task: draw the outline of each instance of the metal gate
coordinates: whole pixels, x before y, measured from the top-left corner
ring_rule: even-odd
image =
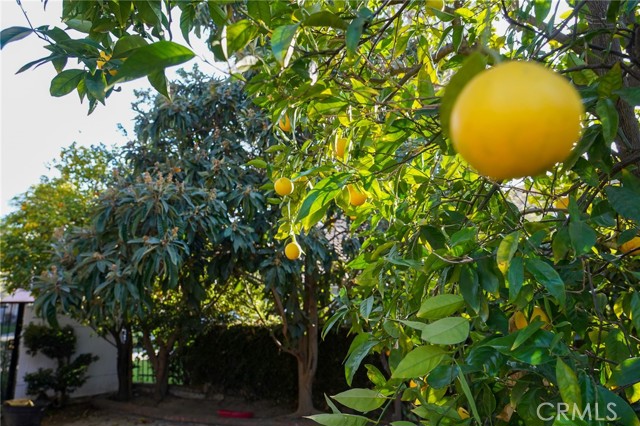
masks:
[[[14,397],[17,374],[20,340],[22,330],[25,307],[26,303],[6,303],[0,303],[0,384],[1,398],[3,401]]]

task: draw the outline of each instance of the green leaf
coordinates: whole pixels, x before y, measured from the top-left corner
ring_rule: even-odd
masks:
[[[510,350],[515,350],[519,347],[537,332],[546,323],[544,323],[538,319],[532,323],[528,325],[523,329],[517,332],[517,335]]]
[[[310,419],[321,425],[326,426],[363,426],[370,422],[370,420],[364,417],[346,414],[316,414],[318,415],[307,416],[306,418]]]
[[[244,48],[255,36],[258,30],[252,22],[248,20],[240,20],[226,27],[226,50],[225,54],[228,58],[236,52]]]
[[[127,35],[129,36],[124,36],[117,41],[113,49],[112,58],[115,59],[124,59],[133,51],[144,46],[148,45],[147,41],[143,37],[135,35]]]
[[[169,100],[169,96],[167,80],[165,74],[164,69],[153,72],[148,75],[148,80],[152,86],[154,88]]]
[[[332,398],[347,407],[360,412],[368,412],[379,408],[384,404],[387,399],[380,392],[369,389],[353,388],[335,395]]]
[[[363,359],[367,356],[369,352],[378,342],[377,340],[373,339],[371,335],[367,333],[361,333],[354,339],[349,349],[348,357],[345,362],[345,375],[347,383],[350,387],[353,378]]]
[[[556,377],[559,390],[563,401],[573,407],[582,407],[582,397],[580,387],[577,376],[573,370],[558,357],[556,367]]]
[[[338,16],[328,11],[321,11],[312,14],[307,17],[303,22],[304,26],[317,27],[330,27],[343,30],[348,28],[347,23]]]
[[[584,222],[579,220],[573,220],[573,216],[569,226],[569,233],[572,246],[576,253],[576,257],[590,252],[592,247],[595,245],[597,238],[596,232],[588,225]]]
[[[610,418],[608,420],[612,417],[616,417],[618,423],[610,423],[613,424],[618,424],[626,426],[640,426],[640,419],[631,406],[624,400],[616,394],[601,386],[597,386],[597,391],[599,402],[601,407],[611,407],[611,410],[606,410],[604,416]]]
[[[267,167],[267,162],[260,158],[256,158],[252,160],[248,161],[250,162],[245,163],[250,166],[262,169],[266,169]]]
[[[632,106],[636,106],[640,105],[640,87],[626,87],[618,90],[614,90],[613,93],[620,96],[627,103]]]
[[[524,263],[522,257],[515,257],[511,262],[507,274],[507,280],[509,284],[509,301],[514,302],[517,298],[522,288],[524,280]]]
[[[51,80],[50,91],[51,96],[58,97],[64,96],[74,90],[82,80],[85,74],[84,70],[71,69],[69,70],[65,70],[58,74]]]
[[[475,420],[476,420],[477,424],[482,424],[474,398],[468,383],[461,368],[459,370],[458,379],[464,394],[471,409]]]
[[[623,186],[607,186],[605,189],[611,207],[624,218],[631,219],[640,225],[640,197],[638,193],[629,187]]]
[[[179,65],[192,59],[195,55],[190,49],[176,43],[169,41],[160,41],[152,44],[146,45],[134,50],[119,69],[116,77],[116,81],[127,81],[137,79],[171,66]]]
[[[596,112],[602,124],[602,132],[606,143],[611,143],[616,137],[618,128],[619,118],[616,108],[611,99],[605,98],[607,99],[600,99],[596,105]]]
[[[273,32],[271,39],[271,48],[276,59],[284,69],[287,67],[293,53],[295,42],[295,36],[299,26],[299,24],[294,24],[290,25],[278,26]]]
[[[447,317],[434,322],[423,327],[421,338],[429,343],[446,345],[457,344],[463,342],[468,338],[470,329],[469,322],[467,319],[459,317]]]
[[[134,2],[134,5],[137,10],[139,15],[143,22],[151,25],[155,25],[161,22],[162,18],[161,0],[139,0]]]
[[[435,320],[450,316],[458,311],[464,304],[464,299],[461,295],[446,294],[445,294],[427,298],[422,304],[417,314],[418,318],[424,318],[430,320]]]
[[[535,259],[527,259],[525,264],[528,271],[532,274],[536,281],[543,285],[558,302],[561,307],[565,305],[566,298],[565,285],[562,279],[556,270],[550,265],[542,260],[533,258]]]
[[[520,232],[516,231],[504,237],[499,246],[497,251],[496,258],[497,263],[498,267],[502,273],[506,276],[510,263],[518,248],[520,237]]]
[[[349,24],[346,32],[345,41],[347,52],[349,56],[353,56],[357,53],[358,46],[366,21],[363,17],[358,17],[353,19],[351,23]]]
[[[479,312],[481,303],[481,291],[478,275],[475,269],[469,265],[463,265],[460,272],[460,280],[459,278],[460,291],[465,301],[475,312]]]
[[[304,228],[308,230],[323,218],[329,206],[330,202],[334,200],[341,192],[345,182],[350,177],[345,173],[339,173],[321,180],[307,195],[300,208],[296,220],[300,222]]]
[[[440,113],[441,125],[444,132],[448,133],[451,113],[456,100],[459,95],[470,80],[485,69],[487,62],[486,57],[476,52],[467,57],[459,71],[452,77],[446,88],[440,107]]]
[[[227,13],[219,6],[215,0],[209,0],[207,2],[209,10],[209,14],[212,19],[217,26],[222,27],[227,23]]]
[[[105,76],[103,72],[97,72],[93,75],[89,74],[90,73],[85,74],[85,86],[88,93],[92,96],[99,101],[104,104],[105,95],[106,87],[107,86]]]
[[[259,21],[263,21],[267,27],[271,22],[271,14],[270,5],[268,1],[258,0],[247,0],[247,9],[249,16],[250,16]]]
[[[5,29],[0,32],[0,49],[4,48],[7,44],[24,38],[31,34],[34,31],[30,28],[24,27],[19,27],[10,27]]]
[[[640,358],[636,357],[637,358],[630,358],[623,361],[612,369],[611,374],[607,383],[608,386],[613,386],[618,387],[629,386],[640,382]]]
[[[609,98],[615,90],[621,89],[623,85],[622,73],[620,65],[617,61],[612,67],[606,74],[601,77],[598,86],[598,95],[602,98]]]
[[[421,346],[414,349],[403,358],[393,372],[392,378],[403,379],[413,378],[426,375],[436,367],[438,366],[446,354],[444,350],[436,346]]]

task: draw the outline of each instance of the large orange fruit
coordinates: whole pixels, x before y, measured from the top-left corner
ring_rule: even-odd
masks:
[[[559,75],[537,63],[512,61],[500,64],[475,76],[463,89],[455,102],[450,118],[450,133],[454,148],[466,161],[483,175],[499,180],[538,175],[567,158],[574,144],[580,137],[582,115],[584,111],[579,94],[569,82]]]

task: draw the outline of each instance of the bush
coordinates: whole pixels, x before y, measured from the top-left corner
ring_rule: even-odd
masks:
[[[197,338],[175,358],[181,360],[185,376],[183,383],[196,386],[209,385],[217,391],[227,394],[243,396],[248,399],[271,399],[283,402],[294,402],[297,397],[297,367],[294,357],[279,350],[266,328],[239,325],[230,327],[218,326]],[[348,350],[352,338],[347,336],[346,331],[342,330],[337,333],[332,333],[319,342],[319,355],[318,366],[314,388],[314,398],[318,407],[325,407],[324,394],[332,395],[348,389],[345,379],[343,360]],[[365,368],[359,370],[354,379],[354,386],[367,386]],[[379,365],[376,357],[370,357],[363,362]]]
[[[70,393],[84,384],[88,378],[86,374],[89,365],[99,358],[89,353],[79,354],[73,361],[71,360],[76,348],[76,337],[72,327],[56,328],[31,323],[26,327],[23,337],[28,354],[34,355],[40,352],[46,356],[56,360],[58,365],[56,370],[39,368],[37,372],[25,374],[24,378],[27,383],[27,394],[36,395],[40,398],[46,396],[47,391],[52,390],[55,394],[54,401],[58,406],[65,403]]]

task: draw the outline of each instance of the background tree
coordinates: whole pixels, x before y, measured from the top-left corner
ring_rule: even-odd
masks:
[[[51,252],[50,245],[56,231],[62,232],[67,228],[84,225],[97,193],[110,183],[110,168],[114,166],[118,154],[103,145],[88,147],[78,146],[74,143],[61,151],[59,159],[52,162],[50,169],[60,176],[50,177],[42,177],[40,183],[33,185],[24,193],[14,198],[12,202],[17,209],[0,219],[0,248],[3,258],[1,270],[7,290],[11,291],[17,288],[29,289],[33,277],[48,269]]]
[[[150,44],[134,46],[124,62],[111,64],[117,73],[112,83],[145,75],[156,81],[158,69],[190,58],[190,50],[161,40],[162,14],[179,13],[182,33],[208,31],[214,57],[235,62],[237,72],[254,67],[248,88],[256,103],[268,109],[274,122],[287,114],[292,130],[284,124],[274,168],[313,188],[303,197],[287,199],[282,210],[287,236],[311,230],[335,204],[354,217],[352,231],[367,238],[350,266],[361,273],[346,309],[358,333],[347,358],[347,380],[367,351],[389,352],[389,372],[369,371],[376,390],[354,390],[335,399],[357,411],[370,411],[398,398],[415,405],[410,418],[435,423],[503,423],[548,424],[535,413],[541,401],[578,407],[616,405],[617,424],[638,426],[638,313],[640,298],[635,246],[624,245],[638,234],[640,133],[635,109],[639,102],[638,10],[636,1],[571,2],[559,10],[559,2],[507,1],[454,1],[441,8],[438,3],[375,1],[349,2],[250,2],[239,4],[192,2],[175,10],[170,2],[147,16],[144,6],[68,6],[63,18],[82,18],[92,24],[87,37],[111,52],[133,45],[131,35],[142,35]],[[565,76],[580,92],[585,110],[582,136],[570,157],[544,174],[499,182],[480,175],[456,154],[448,137],[450,111],[466,83],[487,67],[508,60],[537,61]],[[85,68],[74,71],[78,84],[99,74],[91,64],[98,52],[63,51],[69,43],[52,40],[58,56],[47,58],[60,68],[60,57],[78,57]],[[367,192],[369,202],[357,208],[348,203],[347,183]],[[336,414],[314,418],[323,425],[343,421],[365,425],[365,418]],[[346,157],[336,159],[333,147],[341,138],[348,142]],[[4,30],[4,42],[30,33],[31,29]],[[98,32],[103,21],[118,23],[118,30]],[[588,421],[572,420],[573,424],[604,424],[593,418]],[[49,28],[35,30],[45,37],[55,36]],[[162,57],[155,53],[167,46],[174,50]],[[205,7],[212,21],[201,18]]]

